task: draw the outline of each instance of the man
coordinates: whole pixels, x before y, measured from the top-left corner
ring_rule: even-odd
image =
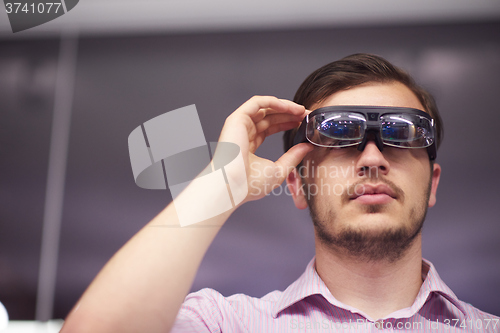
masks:
[[[247,172],[246,178],[232,170],[226,170],[228,177],[238,183],[253,184],[244,202],[259,199],[286,180],[297,208],[302,209],[309,207],[315,230],[316,254],[303,275],[283,292],[275,291],[259,299],[243,295],[225,297],[210,288],[186,296],[202,258],[213,239],[232,211],[227,212],[191,227],[179,228],[154,228],[155,225],[179,225],[174,206],[170,205],[127,243],[101,271],[68,317],[62,332],[258,332],[330,331],[371,332],[381,330],[468,332],[500,332],[499,318],[482,312],[459,300],[440,278],[431,263],[421,260],[421,230],[427,209],[435,204],[441,169],[434,161],[442,130],[439,115],[430,95],[416,85],[406,73],[376,55],[357,54],[324,66],[309,76],[299,89],[294,102],[256,95],[227,118],[220,137],[220,142],[232,142],[240,147]],[[253,154],[267,136],[285,130],[285,154],[274,163]],[[213,191],[214,198],[224,194],[205,187],[190,190]],[[209,209],[200,203],[197,210]],[[333,168],[345,171],[331,174]]]

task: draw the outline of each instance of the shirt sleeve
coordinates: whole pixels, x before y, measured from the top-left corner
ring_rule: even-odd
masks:
[[[212,332],[221,332],[222,312],[221,314],[220,303],[224,301],[224,297],[216,291],[212,289],[205,288],[197,292],[189,294],[182,305],[171,332],[175,333],[184,332]]]

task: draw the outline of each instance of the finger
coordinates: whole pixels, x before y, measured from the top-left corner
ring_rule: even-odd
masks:
[[[278,98],[270,96],[254,96],[240,107],[227,118],[219,138],[222,141],[233,142],[239,145],[242,149],[247,148],[252,152],[262,143],[266,136],[276,133],[280,131],[287,130],[299,125],[300,120],[305,116],[305,108],[302,106],[287,100],[279,100]],[[258,132],[256,124],[266,118],[266,114],[272,116],[276,114],[295,114],[299,119],[289,118],[299,122],[293,124],[277,125],[272,122],[280,122],[276,119],[273,121],[271,116],[270,123],[263,123],[260,128],[261,132]]]
[[[308,114],[313,112],[304,108],[301,110],[303,111],[298,113],[294,112],[288,113],[284,113],[281,111],[276,110],[269,108],[265,108],[258,111],[255,115],[251,117],[254,122],[257,122],[262,120],[271,115],[280,114],[290,114],[294,115],[299,116],[300,120],[301,120]],[[294,104],[296,103],[285,100],[280,100],[283,101],[289,102]]]
[[[268,130],[272,126],[278,125],[280,124],[293,122],[297,126],[299,126],[303,118],[302,115],[284,114],[274,114],[272,115],[267,115],[264,119],[260,121],[255,124],[257,133],[259,133]]]
[[[271,116],[280,115],[290,115],[296,117],[298,118],[296,119],[301,121],[306,115],[306,111],[297,114],[295,113],[286,112],[286,113],[272,109],[268,108],[264,109],[262,109],[253,116],[252,115],[251,119],[254,123],[258,123],[258,122]]]
[[[300,122],[289,122],[285,123],[282,123],[270,126],[268,129],[261,133],[264,133],[265,137],[281,132],[289,130],[296,128],[300,125]]]
[[[261,108],[257,113],[251,116],[252,121],[256,122],[255,123],[260,121],[266,117],[267,116],[272,114],[276,114],[279,112],[269,108]],[[282,111],[281,114],[283,114]]]
[[[301,122],[288,122],[284,123],[281,123],[270,126],[267,130],[261,132],[256,134],[253,139],[250,146],[250,151],[255,152],[258,147],[264,142],[265,138],[276,133],[281,132],[295,128],[299,126]]]
[[[288,113],[299,114],[304,112],[304,107],[298,104],[294,103],[290,101],[282,100],[272,96],[254,96],[247,101],[238,108],[234,113],[244,114],[252,117],[256,116],[259,112],[265,114],[270,111],[269,109],[279,113]]]
[[[281,101],[286,104],[293,105],[298,105],[303,106],[300,104],[296,103],[293,101],[286,99],[278,99]]]
[[[275,164],[280,170],[286,170],[286,172],[282,175],[282,179],[277,180],[281,183],[296,166],[303,160],[306,155],[314,149],[313,145],[309,143],[301,143],[296,145],[291,148],[276,161]]]
[[[238,117],[234,117],[234,113],[228,117],[225,122],[219,137],[219,141],[228,142],[232,142],[240,146],[243,151],[246,151],[246,149],[249,145],[251,140],[255,137],[256,133],[255,125],[252,120],[247,117],[242,116]]]
[[[312,111],[307,111],[304,107],[297,104],[293,102],[286,100],[279,100],[286,104],[290,107],[290,112],[286,112],[288,113],[295,114],[305,114]],[[270,108],[262,108],[261,111],[264,111],[266,115],[276,114],[280,113],[284,113],[281,111],[276,109]],[[290,103],[285,103],[285,102],[289,102]],[[288,104],[291,103],[293,104]]]

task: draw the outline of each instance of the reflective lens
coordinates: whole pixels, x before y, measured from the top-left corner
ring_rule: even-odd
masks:
[[[316,145],[326,147],[344,147],[358,144],[362,142],[366,131],[379,131],[383,143],[391,146],[413,148],[421,148],[430,146],[434,140],[434,130],[431,120],[417,114],[393,113],[382,115],[378,120],[378,124],[375,129],[372,121],[368,127],[365,115],[357,112],[326,112],[324,113],[318,113],[309,118],[306,130],[306,136],[307,140]]]
[[[320,146],[331,147],[337,147],[348,146],[358,144],[362,141],[366,128],[366,120],[364,115],[350,112],[337,112],[333,113],[319,113],[310,118],[306,130],[306,137],[310,142]]]
[[[412,114],[388,114],[380,117],[380,131],[383,142],[388,145],[400,147],[412,147],[416,148],[427,147],[433,143],[434,134],[432,124],[430,120],[421,116]]]

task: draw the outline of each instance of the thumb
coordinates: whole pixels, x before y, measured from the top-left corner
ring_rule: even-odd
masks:
[[[281,170],[286,170],[285,174],[282,175],[282,179],[279,179],[280,184],[288,175],[303,159],[306,155],[314,149],[313,145],[309,143],[301,143],[296,145],[291,148],[284,154],[275,162],[276,166]]]

